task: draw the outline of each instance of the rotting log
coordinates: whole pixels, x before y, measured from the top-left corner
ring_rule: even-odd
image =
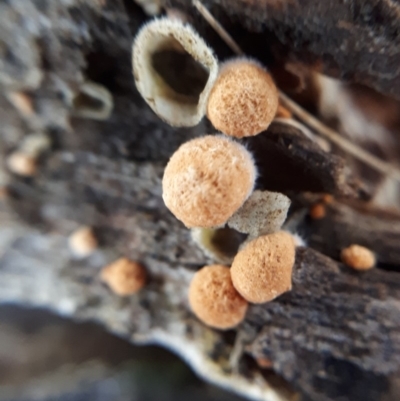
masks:
[[[372,87],[381,92],[400,98],[400,38],[399,34],[400,24],[400,4],[394,0],[358,0],[338,2],[334,1],[302,0],[206,0],[202,3],[224,24],[245,52],[260,58],[265,62],[280,61],[280,62],[299,61],[318,71],[340,78],[346,81],[359,83]],[[191,15],[196,15],[190,0],[164,0],[164,4],[183,8]]]
[[[379,230],[379,242],[367,223],[356,230],[343,230],[341,241],[370,241],[378,255],[392,269],[356,274],[329,257],[307,248],[298,250],[292,291],[266,305],[252,306],[246,320],[238,329],[225,333],[206,328],[190,314],[186,297],[187,285],[194,271],[210,261],[191,240],[189,231],[168,212],[161,199],[161,179],[165,163],[179,144],[210,129],[206,122],[193,129],[173,129],[160,121],[143,102],[134,87],[130,59],[132,37],[146,17],[130,0],[62,1],[11,0],[0,4],[0,33],[3,43],[0,70],[1,155],[3,160],[27,133],[43,131],[52,137],[54,146],[41,160],[39,175],[31,179],[10,178],[7,199],[2,201],[0,217],[0,301],[49,308],[73,319],[98,321],[108,329],[137,343],[157,342],[176,351],[204,378],[252,398],[268,400],[287,400],[299,393],[306,400],[397,400],[399,393],[397,378],[400,371],[400,285],[398,273],[400,258],[395,248],[398,231],[389,230],[389,222]],[[288,7],[286,25],[282,25],[282,10],[265,2],[262,14],[257,3],[253,2],[244,19],[233,19],[243,2],[234,1],[230,11],[225,2],[215,9],[219,14],[226,8],[238,37],[253,26],[255,33],[241,39],[242,46],[257,55],[264,40],[259,28],[282,26],[276,33],[292,50],[293,56],[315,54],[329,72],[336,57],[341,76],[398,95],[399,85],[395,74],[388,78],[383,72],[393,64],[379,64],[379,73],[369,69],[368,42],[363,42],[369,31],[389,42],[390,28],[380,31],[373,21],[347,40],[360,40],[366,47],[357,48],[360,64],[354,65],[346,52],[324,34],[330,29],[330,38],[336,34],[329,21],[337,22],[347,3],[321,2],[311,13],[321,17],[312,23],[310,13],[299,19],[299,6]],[[274,125],[263,147],[280,150],[281,163],[290,162],[292,176],[308,160],[321,160],[320,176],[317,163],[297,183],[315,183],[314,187],[281,189],[330,191],[341,196],[359,197],[358,179],[349,173],[343,160],[322,153],[320,148],[297,132]],[[138,296],[122,299],[114,295],[100,282],[98,274],[102,266],[122,255],[141,261],[149,271],[151,280],[147,288]],[[113,94],[114,110],[109,120],[95,121],[75,117],[67,96],[78,92],[85,79],[104,85]],[[74,259],[67,248],[67,236],[82,223],[93,226],[101,245],[100,250],[87,260]],[[325,221],[324,242],[334,241],[342,226],[343,212],[354,217],[346,220],[354,225],[362,218],[356,208],[345,205]],[[11,91],[22,91],[32,99],[34,113],[21,117],[4,95]],[[311,244],[335,258],[337,249],[319,245],[306,217],[302,226]],[[396,7],[397,3],[379,2],[372,13]],[[269,189],[273,184],[266,173],[259,184]],[[199,28],[207,31],[195,12],[191,12]],[[395,29],[397,21],[393,14],[382,14],[382,18],[390,18]],[[217,49],[222,46],[211,33],[209,39]],[[256,362],[267,361],[271,369],[260,368]],[[385,49],[388,53],[397,42],[393,40]],[[399,218],[392,217],[392,225],[399,226]],[[396,63],[397,52],[389,62]]]

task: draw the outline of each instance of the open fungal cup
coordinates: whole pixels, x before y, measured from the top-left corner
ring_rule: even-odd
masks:
[[[237,291],[248,301],[254,303],[262,303],[270,301],[282,294],[290,290],[292,285],[292,271],[295,259],[295,244],[292,235],[283,231],[276,233],[262,236],[250,241],[235,257],[230,270],[233,284]]]
[[[214,86],[210,94],[207,109],[207,115],[214,127],[225,134],[239,138],[256,135],[267,129],[270,124],[276,115],[279,103],[278,91],[271,76],[260,64],[255,61],[243,58],[239,58],[225,63],[221,66],[219,74]]]
[[[286,219],[289,207],[291,203],[289,198],[283,194],[275,192],[256,190],[236,213],[229,219],[227,223],[229,227],[239,232],[248,234],[252,239],[261,235],[272,233],[280,230]]]
[[[248,305],[247,301],[235,290],[231,280],[229,268],[221,265],[213,265],[204,267],[195,274],[189,288],[189,302],[192,310],[199,319],[209,326],[219,329],[229,329],[234,327],[240,323],[244,319]]]
[[[145,100],[157,115],[172,126],[193,126],[199,123],[205,114],[208,97],[218,73],[218,63],[212,51],[198,34],[194,31],[192,27],[179,21],[166,18],[152,20],[142,28],[136,37],[133,46],[133,72],[136,85],[138,90]]]
[[[166,205],[172,213],[188,227],[199,227],[208,228],[221,226],[240,208],[253,191],[256,178],[256,170],[252,156],[244,146],[224,136],[214,136],[210,135],[194,139],[182,145],[172,156],[165,170],[163,180],[163,198]]]

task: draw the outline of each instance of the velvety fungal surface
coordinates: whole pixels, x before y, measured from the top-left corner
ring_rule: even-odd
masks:
[[[248,136],[254,136],[267,129],[274,118],[278,108],[278,94],[277,89],[273,80],[269,73],[261,66],[257,63],[246,59],[239,59],[228,62],[222,66],[218,77],[210,94],[207,109],[207,115],[215,128],[228,135],[240,138]]]
[[[192,310],[196,316],[206,324],[212,327],[220,329],[229,329],[239,324],[243,319],[246,313],[248,305],[247,301],[237,292],[232,283],[229,268],[221,265],[211,265],[204,267],[195,274],[189,289],[189,300]]]
[[[374,267],[376,260],[375,256],[373,252],[367,248],[359,245],[354,244],[342,250],[341,255],[341,259],[343,263],[352,268],[356,270],[368,270]]]
[[[123,257],[117,260],[103,269],[101,273],[101,278],[111,289],[115,293],[122,296],[125,296],[133,294],[139,291],[146,283],[146,272],[143,266],[140,264]]]
[[[174,215],[188,227],[214,227],[224,224],[242,205],[252,192],[256,176],[256,171],[252,157],[245,147],[225,137],[211,135],[192,140],[184,144],[174,153],[165,169],[163,180],[163,198],[166,205]]]
[[[248,243],[235,257],[231,269],[231,275],[234,286],[243,297],[250,302],[255,303],[262,303],[270,301],[292,288],[292,270],[295,259],[295,243],[292,235],[286,232],[281,231],[276,233],[262,236],[255,239]]]

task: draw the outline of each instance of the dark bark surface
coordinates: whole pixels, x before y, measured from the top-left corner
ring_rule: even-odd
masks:
[[[295,0],[207,0],[203,3],[225,24],[246,53],[257,55],[263,59],[298,60],[319,70],[345,80],[364,84],[384,93],[400,97],[400,6],[398,0],[363,0],[341,1]],[[189,0],[170,0],[164,2],[173,5],[185,6],[190,14],[195,14],[191,8]],[[248,30],[255,35],[245,34]]]
[[[246,320],[238,329],[225,333],[205,328],[190,312],[185,294],[193,272],[210,261],[192,241],[188,230],[169,213],[161,199],[161,180],[165,163],[178,145],[211,129],[205,120],[195,129],[174,129],[161,122],[144,103],[133,86],[130,57],[132,37],[146,17],[132,1],[11,0],[0,4],[0,33],[2,42],[0,71],[1,155],[4,160],[26,134],[41,131],[52,137],[53,147],[42,158],[37,177],[25,179],[10,175],[9,196],[0,206],[0,301],[46,307],[71,318],[98,321],[110,330],[136,343],[157,342],[175,350],[203,377],[252,398],[271,400],[290,400],[296,390],[307,400],[335,400],[339,401],[397,400],[400,394],[395,380],[400,371],[400,283],[397,270],[400,263],[398,245],[400,219],[394,215],[386,219],[363,214],[348,201],[331,205],[323,223],[310,222],[306,216],[308,203],[295,200],[299,191],[327,192],[356,201],[362,194],[362,186],[340,157],[327,153],[299,131],[280,122],[271,126],[270,131],[248,141],[260,167],[259,188],[278,189],[290,194],[301,217],[298,223],[310,245],[331,257],[308,248],[298,249],[292,291],[266,305],[251,306]],[[322,2],[309,13],[302,14],[297,3],[290,7],[282,2],[246,4],[236,1],[215,7],[218,14],[226,7],[233,18],[247,4],[246,12],[235,24],[254,31],[281,26],[275,33],[296,53],[313,54],[321,58],[326,68],[331,68],[333,59],[341,67],[341,76],[369,84],[387,92],[400,94],[396,72],[397,61],[394,11],[398,3],[378,2],[371,15],[382,13],[382,28],[372,20],[369,25],[352,17],[347,10],[359,3]],[[141,261],[149,271],[150,283],[139,295],[122,299],[112,294],[98,279],[102,266],[122,255]],[[95,121],[75,117],[76,110],[66,101],[68,94],[79,92],[84,80],[92,80],[105,86],[113,94],[114,110],[108,121]],[[359,242],[371,247],[384,265],[363,274],[354,273],[334,260],[340,248],[353,242]],[[93,226],[101,248],[87,260],[75,259],[68,250],[67,236],[82,224]],[[378,70],[369,68],[367,32],[371,32],[371,39],[382,38],[380,47],[392,55]],[[21,90],[32,99],[34,111],[31,116],[20,116],[7,99],[7,92]],[[339,15],[359,25],[359,35],[347,35],[348,47],[342,49],[340,45],[346,26],[338,28]],[[265,36],[243,35],[242,41],[258,38],[251,50],[258,53]],[[270,361],[274,372],[257,367],[253,359]],[[223,46],[210,32],[209,39],[217,49]],[[328,40],[323,34],[327,28],[339,42]],[[196,16],[195,23],[207,34],[204,24]],[[350,56],[352,47],[358,47],[353,60]],[[394,73],[389,79],[383,74],[387,69]],[[272,166],[267,155],[276,157]],[[286,8],[286,23],[281,23]],[[282,176],[279,181],[273,167]]]

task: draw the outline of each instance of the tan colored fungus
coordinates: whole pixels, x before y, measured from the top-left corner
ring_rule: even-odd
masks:
[[[81,257],[86,257],[93,253],[98,247],[98,242],[91,227],[83,226],[71,234],[69,238],[69,244],[70,248],[75,255]]]
[[[15,151],[7,157],[7,165],[10,171],[15,174],[26,177],[34,176],[37,172],[37,163],[36,158],[23,152],[19,151]]]
[[[324,203],[316,203],[310,207],[310,212],[309,210],[310,216],[313,220],[317,220],[322,219],[326,216],[326,208]]]
[[[143,26],[134,40],[132,52],[133,73],[137,89],[147,103],[158,116],[172,126],[196,126],[205,115],[208,97],[218,73],[218,62],[213,52],[191,26],[178,19],[160,18],[151,21]]]
[[[274,118],[278,108],[278,92],[273,80],[269,73],[260,65],[256,62],[246,59],[235,59],[224,64],[221,68],[218,77],[210,94],[207,109],[207,115],[214,127],[226,134],[239,138],[256,135],[267,129]]]
[[[291,290],[291,284],[292,270],[295,259],[295,245],[292,235],[283,231],[259,237],[248,243],[235,257],[231,269],[231,275],[233,284],[240,294],[248,301],[254,303],[262,303],[270,301],[287,291]]]
[[[212,327],[220,329],[227,329],[232,328],[239,324],[244,318],[247,310],[248,304],[235,289],[232,283],[229,268],[221,265],[213,265],[204,267],[195,274],[189,288],[189,303],[195,315],[206,324]]]
[[[210,135],[192,140],[184,144],[174,153],[166,167],[163,179],[163,198],[166,205],[172,213],[188,227],[201,227],[206,228],[219,226],[225,223],[242,205],[252,192],[256,177],[256,169],[251,155],[244,146],[226,137]]]
[[[13,173],[21,176],[30,177],[35,175],[38,170],[38,159],[40,155],[49,149],[51,145],[50,139],[45,133],[38,133],[27,135],[21,142],[16,150],[8,156],[7,161],[8,169]]]
[[[142,288],[143,288],[146,282],[146,272],[143,266],[136,262],[130,260],[127,258],[123,257],[103,268],[101,274],[101,278],[111,289],[115,294],[122,296],[127,296],[136,293]]]
[[[332,204],[334,201],[334,197],[330,194],[324,194],[322,198],[322,202],[326,204]]]
[[[356,270],[368,270],[374,267],[376,260],[375,256],[373,252],[367,248],[359,245],[354,244],[344,249],[341,252],[341,259],[343,263],[352,268]]]

